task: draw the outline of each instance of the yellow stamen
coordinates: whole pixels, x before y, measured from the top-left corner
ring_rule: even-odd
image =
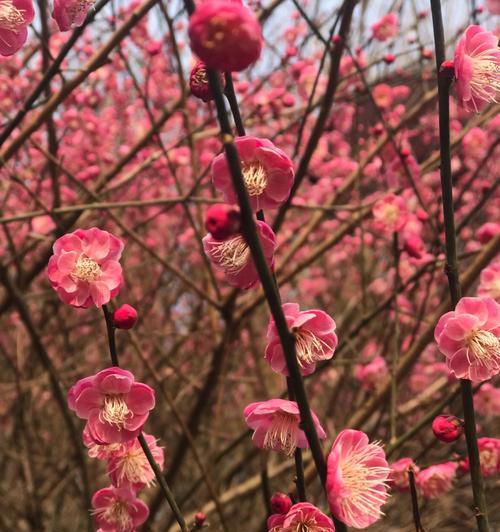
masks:
[[[297,446],[298,439],[299,425],[297,417],[292,414],[280,411],[275,416],[272,424],[266,434],[264,441],[264,448],[267,449],[279,450],[289,457],[293,456]]]
[[[244,180],[249,196],[258,196],[262,194],[266,188],[268,183],[267,178],[267,174],[264,167],[258,163],[254,163],[247,165],[243,164],[242,167],[243,176]]]
[[[130,417],[131,413],[124,399],[123,395],[118,394],[114,395],[107,395],[105,398],[103,407],[99,414],[101,421],[109,423],[118,427],[118,428],[122,428],[124,423],[128,417]]]
[[[221,242],[215,243],[212,251],[213,257],[224,271],[231,274],[237,274],[245,267],[249,260],[250,254],[248,246],[244,238],[240,235],[235,237]]]
[[[96,281],[101,275],[101,270],[97,262],[83,255],[82,255],[77,261],[73,270],[72,276],[78,280],[90,282]]]
[[[0,28],[5,29],[16,32],[25,24],[25,20],[23,14],[25,10],[20,10],[12,4],[12,0],[0,0]]]

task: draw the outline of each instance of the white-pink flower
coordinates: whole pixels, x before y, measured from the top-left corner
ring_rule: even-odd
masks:
[[[418,472],[416,478],[416,483],[420,493],[426,500],[434,499],[451,490],[455,478],[458,465],[454,462],[448,462],[431,466]]]
[[[123,283],[122,270],[119,260],[124,247],[123,242],[113,235],[96,227],[87,230],[79,229],[74,232],[62,236],[54,242],[53,250],[54,254],[49,260],[47,271],[49,280],[58,293],[64,303],[77,307],[88,308],[93,304],[99,307],[109,302],[111,298],[117,295]]]
[[[403,492],[409,490],[409,469],[411,468],[415,474],[420,470],[416,465],[411,458],[405,457],[398,460],[390,465],[391,470],[390,479],[389,479],[391,487],[397,491]]]

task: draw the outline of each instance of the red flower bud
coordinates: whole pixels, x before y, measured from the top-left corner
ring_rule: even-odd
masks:
[[[133,328],[137,322],[138,314],[135,308],[127,304],[122,304],[119,308],[115,310],[112,317],[115,327],[119,329],[123,329],[127,330]]]
[[[273,513],[280,514],[286,514],[292,506],[292,502],[289,496],[285,494],[280,492],[276,492],[271,498],[271,508]]]
[[[206,519],[206,515],[202,512],[197,512],[195,515],[195,526],[198,528],[202,528],[205,523]]]
[[[240,214],[239,209],[235,206],[224,204],[215,204],[208,209],[205,216],[205,226],[208,232],[217,240],[221,240],[239,232],[240,228]]]
[[[456,441],[464,432],[464,425],[462,420],[454,416],[444,415],[439,415],[432,421],[432,430],[437,439],[444,442],[449,443]]]
[[[394,62],[396,60],[396,56],[393,54],[387,54],[385,55],[384,55],[383,59],[386,64],[390,64]]]

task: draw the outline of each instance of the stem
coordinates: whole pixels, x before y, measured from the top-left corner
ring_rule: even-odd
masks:
[[[225,72],[224,76],[225,78],[225,88],[224,93],[229,103],[235,124],[238,136],[245,136],[246,134],[242,118],[240,113],[238,104],[234,88],[231,72]]]
[[[409,483],[411,498],[413,514],[413,519],[415,524],[415,528],[416,532],[425,532],[425,531],[421,523],[417,492],[415,482],[415,477],[414,472],[412,467],[410,466],[408,470]]]
[[[115,337],[115,327],[110,313],[106,304],[102,306],[106,324],[109,347],[111,360],[113,366],[119,366],[118,355],[117,356]]]
[[[446,244],[446,263],[445,270],[447,274],[452,307],[456,306],[461,297],[461,290],[458,273],[458,261],[457,257],[453,202],[450,139],[449,114],[449,90],[452,79],[450,69],[440,69],[445,59],[445,42],[440,0],[431,0],[431,4],[438,76],[439,114],[440,148],[441,163],[440,168]],[[460,382],[465,424],[465,431],[470,468],[470,472],[477,525],[479,532],[490,532],[483,481],[481,473],[479,453],[478,449],[475,416],[471,381],[463,379]]]
[[[395,322],[394,339],[394,349],[391,367],[391,390],[390,413],[390,442],[393,443],[397,440],[397,367],[399,362],[400,336],[399,311],[397,297],[399,291],[400,277],[399,264],[400,258],[398,232],[393,232],[393,252],[395,267],[394,291],[395,295],[394,300],[394,318]]]

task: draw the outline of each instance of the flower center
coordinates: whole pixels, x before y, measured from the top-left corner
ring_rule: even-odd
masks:
[[[487,471],[495,471],[497,468],[498,455],[489,449],[483,449],[480,453],[480,462],[482,467]]]
[[[20,10],[12,4],[12,0],[0,0],[0,28],[16,32],[24,25],[25,21],[23,14],[25,10]]]
[[[321,340],[314,334],[310,331],[297,329],[296,330],[292,329],[295,339],[296,352],[299,364],[302,367],[309,365],[317,361],[322,354],[324,349],[328,347],[326,343]]]
[[[277,412],[274,417],[271,425],[266,434],[264,441],[264,448],[267,449],[277,450],[282,452],[289,457],[293,456],[297,446],[299,429],[297,416],[284,412]]]
[[[266,172],[264,168],[261,164],[257,163],[253,163],[251,164],[243,165],[242,171],[244,180],[249,196],[258,196],[263,193],[267,186],[267,176]]]
[[[128,417],[130,417],[131,413],[124,399],[124,395],[116,394],[114,395],[106,395],[105,397],[104,404],[100,412],[100,420],[116,426],[121,429],[124,423]]]
[[[71,4],[71,6],[67,8],[70,19],[75,20],[79,15],[86,14],[89,9],[94,6],[96,0],[77,0]]]
[[[231,274],[237,274],[245,267],[249,260],[250,254],[248,246],[243,236],[239,235],[235,237],[215,244],[212,253],[213,257],[224,271]]]
[[[154,483],[154,474],[141,447],[137,448],[134,448],[127,452],[123,457],[119,459],[119,464],[117,465],[118,473],[118,477],[121,481],[126,480],[132,483],[146,483],[148,486]]]
[[[481,365],[492,367],[498,366],[500,359],[500,341],[494,334],[489,331],[479,329],[471,332],[467,338],[466,341],[467,346]]]
[[[104,507],[98,508],[93,511],[93,514],[99,516],[99,518],[104,520],[109,523],[115,525],[118,530],[130,530],[133,524],[129,511],[128,505],[123,501],[115,498],[111,505]]]
[[[474,91],[480,98],[490,102],[496,101],[496,94],[500,89],[500,66],[495,50],[488,49],[473,57],[470,57],[473,67],[473,74],[470,83]]]
[[[73,270],[72,275],[77,279],[82,281],[91,282],[95,281],[101,276],[101,271],[100,267],[96,261],[85,256],[81,256],[77,261]]]

